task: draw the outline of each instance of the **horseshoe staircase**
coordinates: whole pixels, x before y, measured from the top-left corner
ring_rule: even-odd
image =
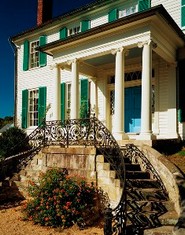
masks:
[[[160,177],[142,152],[135,146],[130,144],[120,148],[113,136],[99,120],[93,116],[92,118],[75,120],[56,121],[44,122],[27,137],[31,147],[29,151],[12,156],[1,162],[0,163],[0,179],[2,180],[10,174],[22,169],[27,163],[42,147],[50,145],[58,145],[67,147],[72,145],[95,146],[98,152],[104,156],[105,161],[109,163],[111,170],[116,171],[116,177],[121,180],[122,194],[120,200],[116,208],[113,209],[109,215],[108,220],[105,213],[105,223],[104,234],[107,235],[138,235],[144,234],[145,235],[168,235],[172,234],[171,232],[161,233],[156,229],[165,228],[170,231],[172,231],[172,227],[177,221],[177,216],[172,203],[169,199],[168,194]]]

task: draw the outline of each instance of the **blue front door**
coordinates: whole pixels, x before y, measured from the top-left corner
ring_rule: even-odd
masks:
[[[125,132],[131,132],[136,133],[140,132],[141,120],[141,86],[139,86],[135,87],[125,88]]]

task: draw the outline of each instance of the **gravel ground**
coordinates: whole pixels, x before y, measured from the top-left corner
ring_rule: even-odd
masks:
[[[43,227],[38,225],[34,225],[32,222],[28,221],[24,221],[22,220],[22,216],[21,209],[22,205],[18,205],[20,206],[13,206],[9,208],[0,208],[0,235],[103,235],[103,229],[97,226],[98,227],[88,228],[89,229],[79,230],[80,229],[76,226],[71,227],[73,228],[65,229],[65,230],[57,228],[56,229],[47,227]]]

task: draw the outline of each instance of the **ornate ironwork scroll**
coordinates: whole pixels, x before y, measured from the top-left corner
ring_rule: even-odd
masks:
[[[128,144],[126,145],[125,156],[128,156],[132,163],[137,163],[141,165],[142,165],[144,171],[149,173],[152,179],[156,179],[157,181],[158,187],[162,189],[164,194],[166,191],[166,195],[167,197],[167,192],[165,187],[159,175],[153,166],[150,162],[146,157],[144,153],[140,151],[138,147],[133,144]]]
[[[129,158],[132,163],[138,164],[143,167],[142,171],[149,173],[151,180],[147,181],[137,180],[137,179],[133,182],[129,179],[126,180],[127,202],[127,207],[130,209],[127,209],[127,218],[132,224],[132,229],[133,227],[132,233],[136,234],[140,234],[141,231],[147,228],[152,228],[156,227],[161,226],[161,224],[158,217],[167,212],[167,209],[161,201],[164,201],[168,200],[168,197],[166,189],[159,175],[156,171],[153,166],[146,157],[136,146],[132,144],[126,145],[125,156]],[[151,192],[148,191],[148,188],[150,188]]]

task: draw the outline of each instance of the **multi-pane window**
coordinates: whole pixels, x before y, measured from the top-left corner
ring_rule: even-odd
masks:
[[[28,108],[29,126],[37,126],[38,124],[38,104],[39,94],[39,90],[37,89],[35,90],[29,90],[29,101]]]
[[[36,49],[39,45],[39,41],[33,41],[35,42],[31,42],[30,45],[30,68],[34,68],[39,66],[39,51],[36,50]]]
[[[121,18],[132,14],[136,12],[136,4],[135,6],[131,6],[119,11],[119,18]]]
[[[80,25],[78,26],[73,27],[69,29],[68,30],[68,36],[74,35],[79,33],[80,31]]]
[[[135,71],[133,72],[125,73],[125,81],[142,80],[141,79],[142,74],[141,71]]]

